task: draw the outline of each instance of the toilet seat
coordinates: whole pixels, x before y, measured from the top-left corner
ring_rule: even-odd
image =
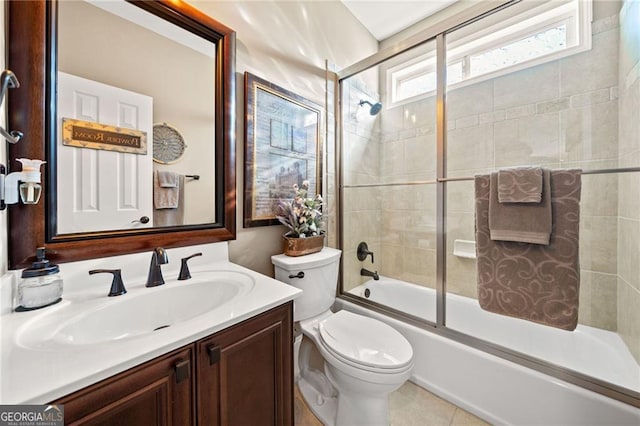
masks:
[[[342,310],[319,322],[318,326],[321,343],[327,351],[337,358],[354,367],[371,372],[393,374],[412,366],[413,352],[410,343],[398,332],[390,326],[377,320]]]

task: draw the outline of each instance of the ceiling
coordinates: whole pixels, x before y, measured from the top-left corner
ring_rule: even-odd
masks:
[[[456,2],[456,0],[341,0],[351,12],[370,32],[379,42],[412,25],[413,24]]]

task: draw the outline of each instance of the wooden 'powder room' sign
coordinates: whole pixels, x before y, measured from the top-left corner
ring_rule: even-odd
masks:
[[[67,118],[62,118],[62,129],[63,145],[85,148],[122,152],[136,154],[147,154],[147,137],[146,132],[79,120]]]

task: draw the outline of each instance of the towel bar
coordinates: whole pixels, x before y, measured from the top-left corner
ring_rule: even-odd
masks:
[[[470,181],[474,180],[474,176],[463,176],[459,177],[451,177],[439,178],[431,180],[417,181],[410,181],[387,183],[357,184],[344,184],[340,185],[340,189],[347,188],[381,187],[417,185],[423,185],[447,182],[466,181]],[[582,171],[582,175],[605,174],[635,172],[640,172],[640,167],[628,167],[626,168],[600,169],[588,170]]]
[[[581,175],[600,174],[620,173],[635,172],[640,172],[640,167],[628,167],[626,168],[598,169],[590,170],[586,170],[582,171]],[[441,178],[436,179],[439,182],[464,181],[474,180],[475,176],[465,176],[461,177]]]

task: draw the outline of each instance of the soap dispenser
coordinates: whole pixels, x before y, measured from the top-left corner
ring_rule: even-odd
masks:
[[[62,300],[63,282],[58,265],[51,264],[45,257],[45,248],[41,247],[37,249],[37,259],[30,268],[24,269],[17,290],[17,306],[16,311],[27,311],[41,308],[55,304]]]

